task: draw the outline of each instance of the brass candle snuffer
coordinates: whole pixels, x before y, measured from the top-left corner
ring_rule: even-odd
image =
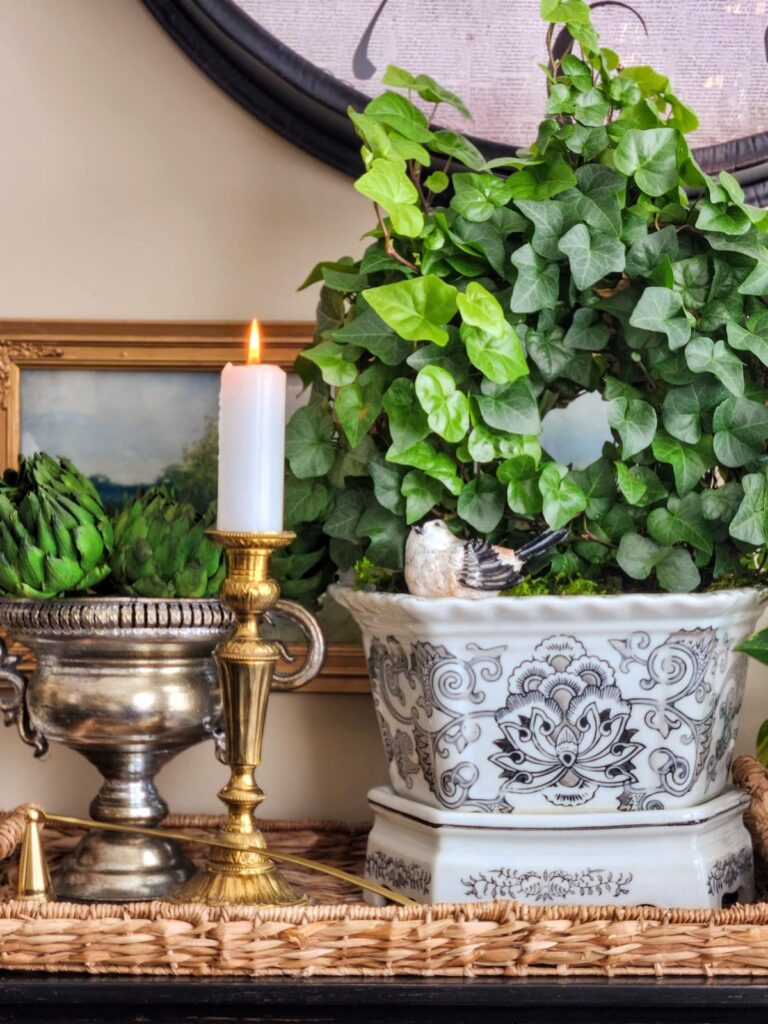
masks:
[[[38,806],[30,806],[25,812],[25,825],[20,854],[16,898],[26,902],[45,903],[55,900],[55,891],[42,846],[40,830],[47,822],[93,829],[107,829],[114,832],[139,834],[167,840],[176,840],[209,846],[218,850],[240,852],[248,848],[239,843],[233,845],[227,840],[193,836],[174,830],[142,828],[137,826],[107,825],[87,819],[48,813]],[[258,857],[292,864],[334,877],[366,890],[402,906],[415,905],[415,901],[352,873],[296,855],[279,852],[265,846],[262,837],[259,845],[253,848]]]
[[[287,691],[302,686],[317,674],[324,658],[324,640],[316,619],[300,605],[281,599],[279,585],[270,574],[269,565],[272,552],[291,543],[295,536],[292,532],[254,533],[211,530],[208,535],[226,549],[227,573],[219,596],[235,614],[236,627],[231,636],[220,643],[214,653],[220,679],[225,741],[218,757],[230,767],[230,779],[218,794],[227,807],[227,820],[213,839],[190,836],[183,832],[100,822],[48,813],[37,807],[28,808],[19,869],[17,898],[44,903],[52,898],[53,888],[41,843],[39,827],[47,822],[209,845],[210,852],[207,866],[164,898],[175,903],[262,905],[308,905],[309,898],[290,884],[279,871],[274,861],[294,864],[337,877],[401,905],[415,902],[376,884],[342,870],[290,854],[268,849],[254,813],[265,797],[253,775],[260,762],[265,716],[271,686]],[[294,671],[278,672],[275,666],[280,659],[293,661],[280,642],[260,636],[260,624],[273,611],[289,617],[298,624],[307,638],[307,653],[302,665]]]

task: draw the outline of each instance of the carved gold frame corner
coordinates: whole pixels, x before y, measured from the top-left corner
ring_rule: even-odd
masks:
[[[95,369],[115,370],[163,370],[220,371],[227,361],[242,361],[249,325],[243,321],[211,322],[126,321],[60,321],[0,320],[0,446],[5,466],[16,465],[20,447],[21,395],[21,373],[26,368]],[[330,644],[325,665],[317,678],[298,693],[369,693],[370,686],[362,648],[355,644]],[[265,360],[290,370],[298,353],[311,338],[313,324],[304,321],[266,322],[261,323]],[[24,647],[14,651],[21,656],[20,667],[27,672],[34,668],[34,659]]]

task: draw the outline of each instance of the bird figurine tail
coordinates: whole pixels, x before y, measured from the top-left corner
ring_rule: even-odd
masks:
[[[541,554],[551,547],[558,544],[566,538],[569,532],[568,528],[562,528],[552,531],[546,531],[520,547],[516,549],[516,553],[523,565],[532,559]]]

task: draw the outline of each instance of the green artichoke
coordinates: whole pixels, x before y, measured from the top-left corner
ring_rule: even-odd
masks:
[[[35,598],[52,598],[71,591],[82,591],[94,587],[110,573],[108,560],[113,544],[112,526],[94,485],[66,458],[56,459],[43,452],[28,458],[21,457],[19,471],[6,472],[0,490],[0,590],[5,594]]]
[[[112,577],[122,593],[147,597],[209,597],[217,595],[225,574],[222,549],[204,536],[211,519],[199,515],[191,505],[175,501],[162,487],[155,487],[126,503],[114,522],[115,542],[111,560]]]

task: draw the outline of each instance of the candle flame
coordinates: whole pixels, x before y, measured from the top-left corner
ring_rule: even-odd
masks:
[[[247,364],[260,363],[261,359],[261,335],[258,320],[253,319],[251,323],[249,342],[247,356]]]

